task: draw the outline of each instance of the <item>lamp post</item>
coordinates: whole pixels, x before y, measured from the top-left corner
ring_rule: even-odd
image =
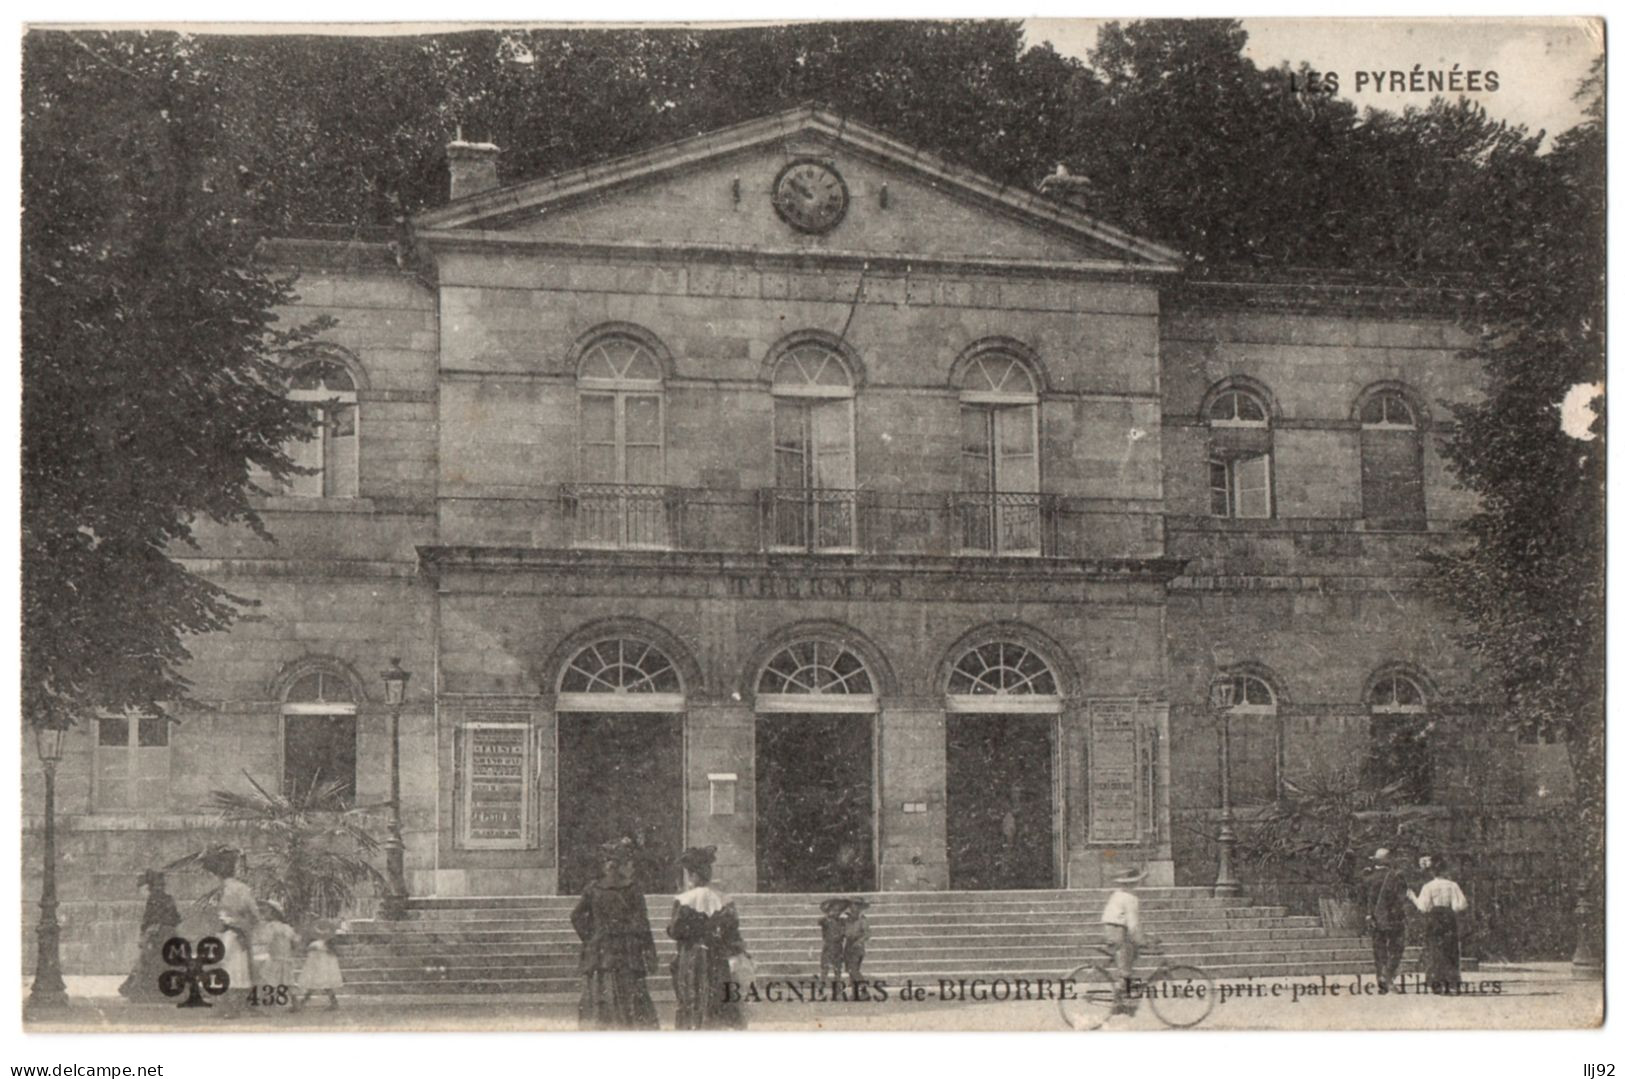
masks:
[[[401,827],[400,759],[399,723],[410,673],[401,668],[399,658],[392,658],[390,667],[382,673],[386,702],[390,709],[390,812],[387,837],[383,845],[386,859],[387,891],[380,906],[380,917],[387,920],[400,920],[406,917],[408,896],[405,880],[404,857],[405,850]]]
[[[67,1008],[69,1003],[60,963],[60,927],[57,914],[55,810],[55,770],[62,757],[66,729],[59,726],[39,726],[35,728],[38,753],[44,769],[45,784],[44,854],[37,942],[38,948],[35,977],[25,1009],[30,1013],[50,1012]]]
[[[1218,849],[1218,869],[1213,891],[1214,896],[1239,896],[1242,890],[1240,882],[1235,875],[1233,863],[1236,840],[1231,798],[1230,751],[1230,722],[1237,689],[1235,681],[1227,677],[1221,679],[1213,685],[1210,703],[1216,713],[1219,737],[1220,779],[1221,804],[1217,839]]]

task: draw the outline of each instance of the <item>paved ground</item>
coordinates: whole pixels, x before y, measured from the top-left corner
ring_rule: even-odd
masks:
[[[1567,1028],[1595,1026],[1603,1016],[1603,987],[1599,981],[1574,981],[1566,964],[1533,964],[1506,968],[1488,967],[1467,977],[1468,992],[1460,996],[1374,995],[1369,977],[1361,982],[1366,991],[1353,996],[1350,976],[1322,979],[1250,979],[1220,987],[1222,998],[1201,1029],[1258,1030],[1374,1029]],[[199,1030],[575,1030],[574,1010],[570,1001],[497,997],[474,1002],[441,1000],[409,1004],[376,998],[346,1001],[330,1012],[323,1003],[298,1014],[256,1011],[237,1019],[223,1019],[217,1010],[182,1010],[170,1005],[131,1005],[108,993],[102,979],[70,980],[70,992],[80,994],[68,1019],[30,1022],[30,1030]],[[918,1031],[1065,1030],[1052,1001],[901,1001],[894,990],[886,1002],[759,1003],[748,1010],[751,1027],[758,1030],[914,1030]],[[1105,1030],[1165,1030],[1150,1008],[1142,1005],[1137,1015],[1112,1019]],[[671,1002],[657,1000],[664,1028],[672,1025]]]

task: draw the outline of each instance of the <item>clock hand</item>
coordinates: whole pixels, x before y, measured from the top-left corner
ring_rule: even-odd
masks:
[[[790,186],[796,190],[802,197],[805,201],[814,201],[816,197],[809,187],[804,183],[795,177],[790,177],[789,182]]]

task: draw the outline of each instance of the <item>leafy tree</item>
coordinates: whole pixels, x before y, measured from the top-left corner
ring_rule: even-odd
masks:
[[[23,391],[23,706],[26,722],[64,726],[98,708],[150,708],[185,697],[185,636],[227,626],[238,608],[233,596],[181,566],[168,551],[191,540],[191,521],[198,516],[263,529],[248,500],[251,466],[278,480],[293,471],[282,444],[307,432],[307,413],[284,399],[274,353],[304,334],[276,329],[273,309],[293,298],[288,285],[257,269],[231,146],[247,136],[224,108],[221,70],[186,38],[155,34],[30,34],[24,49],[22,279]]]
[[[1470,627],[1461,640],[1486,668],[1499,674],[1511,722],[1528,734],[1566,740],[1577,783],[1573,821],[1578,880],[1600,904],[1603,881],[1605,624],[1604,590],[1606,426],[1601,404],[1583,429],[1565,429],[1559,407],[1574,387],[1602,383],[1605,373],[1605,149],[1600,60],[1584,92],[1592,95],[1586,122],[1556,140],[1519,210],[1525,219],[1500,244],[1473,307],[1487,389],[1482,400],[1455,405],[1456,430],[1446,450],[1457,476],[1480,497],[1480,509],[1465,525],[1473,542],[1466,550],[1437,556],[1439,594],[1462,614]]]

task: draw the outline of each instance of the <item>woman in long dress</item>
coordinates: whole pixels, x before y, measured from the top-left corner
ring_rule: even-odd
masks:
[[[203,869],[219,878],[221,883],[218,916],[222,926],[220,936],[225,951],[220,967],[228,977],[228,988],[222,999],[222,1016],[231,1017],[241,1013],[254,982],[251,960],[251,937],[259,919],[258,908],[251,888],[237,876],[240,852],[231,848],[222,848],[211,852],[200,861]]]
[[[132,1002],[167,1000],[158,987],[159,976],[168,968],[161,955],[164,942],[174,936],[181,919],[175,901],[166,891],[164,873],[149,869],[140,874],[138,885],[148,891],[139,931],[137,961],[132,971],[119,988],[119,993]]]
[[[731,995],[726,989],[731,981],[730,959],[745,954],[736,907],[728,896],[711,886],[716,847],[690,848],[679,858],[686,890],[677,896],[666,932],[678,943],[678,954],[671,967],[677,1003],[676,1026],[680,1029],[742,1029],[745,1025],[737,991]]]
[[[634,844],[624,841],[603,847],[602,875],[587,888],[570,919],[582,943],[580,964],[583,986],[578,1018],[583,1029],[658,1029],[658,1018],[647,989],[646,976],[656,968],[656,952],[644,896],[636,882],[634,864],[636,852]]]
[[[1419,892],[1408,892],[1409,897],[1425,918],[1424,967],[1429,990],[1436,993],[1449,992],[1461,983],[1459,929],[1457,916],[1468,909],[1467,899],[1458,885],[1446,876],[1447,867],[1442,859],[1434,857],[1429,867],[1432,877]]]

